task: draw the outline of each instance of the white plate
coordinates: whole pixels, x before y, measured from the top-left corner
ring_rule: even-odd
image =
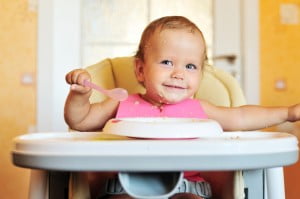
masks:
[[[130,137],[152,139],[186,139],[204,137],[215,137],[216,135],[220,135],[223,131],[220,125],[216,121],[207,119],[175,118],[161,118],[157,117],[151,118],[126,118],[112,119],[107,122],[103,130],[104,133]]]

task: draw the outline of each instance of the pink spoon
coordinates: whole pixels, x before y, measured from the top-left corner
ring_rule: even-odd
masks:
[[[93,83],[87,80],[84,80],[84,85],[91,88],[96,90],[106,95],[111,98],[119,101],[123,101],[127,99],[128,95],[128,91],[122,88],[116,88],[109,90],[104,89]]]

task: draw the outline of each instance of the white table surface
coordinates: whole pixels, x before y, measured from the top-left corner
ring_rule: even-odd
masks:
[[[90,132],[71,133],[63,132],[36,133],[23,135],[14,139],[14,148],[12,152],[12,157],[13,163],[17,166],[28,168],[48,170],[71,171],[157,171],[208,170],[212,171],[217,170],[234,170],[279,167],[289,165],[295,163],[298,159],[298,142],[295,136],[285,133],[272,132],[272,133],[254,131],[256,132],[225,132],[218,136],[214,137],[182,140],[155,140],[137,139],[108,135],[102,133]]]

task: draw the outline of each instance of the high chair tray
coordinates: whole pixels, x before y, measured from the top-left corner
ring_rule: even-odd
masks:
[[[112,119],[107,122],[103,130],[104,133],[108,134],[124,136],[136,138],[157,139],[187,139],[203,137],[215,137],[224,132],[221,127],[216,121],[208,119],[190,118],[179,118],[157,117],[149,117],[145,118],[141,117],[139,118],[124,118]]]
[[[285,133],[273,132],[271,133],[257,132],[226,132],[214,137],[182,140],[157,140],[135,139],[96,132],[79,132],[69,133],[65,132],[43,133],[36,133],[23,135],[14,139],[14,148],[12,152],[13,163],[17,166],[29,168],[52,170],[83,171],[156,171],[209,170],[233,170],[277,167],[291,164],[296,162],[298,158],[298,142],[295,136]]]

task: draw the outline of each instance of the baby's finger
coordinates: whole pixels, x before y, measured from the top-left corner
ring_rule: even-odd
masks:
[[[83,73],[79,75],[77,79],[78,84],[83,85],[81,86],[85,86],[84,80],[85,81],[86,80],[90,81],[90,77],[91,76],[87,75],[87,73]]]
[[[84,80],[89,80],[90,78],[90,76],[88,72],[84,70],[78,70],[80,71],[76,71],[76,73],[75,73],[73,78],[76,79],[76,84],[78,84],[84,86]]]
[[[72,73],[71,78],[71,82],[74,84],[81,84],[78,82],[78,78],[80,75],[81,74],[84,72],[80,69],[79,69],[77,70],[76,70]]]
[[[70,72],[66,74],[65,79],[68,84],[72,84],[72,78],[71,80],[72,72]]]
[[[78,72],[79,74],[81,69],[76,69],[72,71],[67,74],[65,78],[66,78],[66,82],[70,84],[78,83],[76,82],[77,80]]]

